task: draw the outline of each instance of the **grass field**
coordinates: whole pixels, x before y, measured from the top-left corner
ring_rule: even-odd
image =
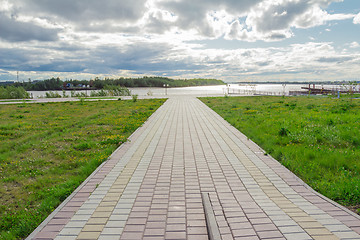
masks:
[[[28,235],[34,229],[90,174],[122,143],[126,141],[130,134],[140,126],[165,100],[153,100],[121,101],[102,101],[88,102],[84,101],[76,102],[34,104],[0,105],[0,239],[19,239]]]
[[[200,99],[213,109],[230,123],[259,145],[266,151],[301,178],[317,191],[330,198],[353,209],[359,208],[360,200],[360,100],[347,98],[341,99],[333,99],[329,97],[271,97],[258,96],[254,97],[236,97],[204,98]]]

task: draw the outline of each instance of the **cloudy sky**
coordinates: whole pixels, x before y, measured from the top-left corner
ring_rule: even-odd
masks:
[[[98,77],[124,77],[149,75],[164,76],[175,78],[218,78],[229,82],[238,81],[289,81],[360,80],[360,0],[156,0],[0,0],[0,81],[15,80],[19,71],[19,80],[44,79],[52,77],[83,79]]]

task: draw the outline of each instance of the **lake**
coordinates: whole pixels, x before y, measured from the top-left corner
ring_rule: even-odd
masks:
[[[289,91],[302,91],[301,87],[308,87],[308,84],[288,84],[284,85],[280,84],[227,84],[229,85],[207,86],[186,87],[180,88],[128,88],[131,90],[131,94],[136,94],[140,96],[161,96],[163,97],[167,95],[171,96],[180,95],[203,96],[218,96],[227,94],[234,95],[252,95],[256,94],[273,95],[289,95]],[[327,89],[344,89],[344,87],[340,85],[320,85],[320,84],[315,86],[319,88],[323,87]],[[45,91],[29,91],[30,94],[32,94],[33,98],[38,98],[45,97]],[[82,90],[74,92],[83,92],[90,95],[91,90]],[[53,92],[57,92],[61,95],[64,93],[61,91],[51,91]],[[66,95],[69,96],[71,91],[66,91]]]

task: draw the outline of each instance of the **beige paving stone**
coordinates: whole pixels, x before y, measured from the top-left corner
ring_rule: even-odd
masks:
[[[77,238],[79,240],[89,240],[98,239],[99,235],[100,237],[100,232],[80,232],[80,233]]]
[[[307,215],[308,216],[292,216],[291,218],[296,222],[314,222],[314,219],[311,217]]]
[[[106,212],[95,211],[93,215],[90,217],[95,218],[109,218],[111,214],[111,213],[110,211]]]
[[[82,232],[101,232],[103,230],[104,226],[103,224],[96,224],[98,225],[91,224],[93,225],[88,225],[84,226],[84,229],[83,227]]]
[[[313,236],[311,237],[315,240],[338,240],[340,239],[336,236],[332,235],[322,235],[318,236]]]
[[[114,207],[108,206],[98,206],[100,207],[96,208],[96,211],[103,212],[109,212],[113,211]]]
[[[330,234],[329,230],[325,229],[327,228],[322,227],[320,228],[309,228],[305,229],[307,233],[311,236],[331,235]]]
[[[105,217],[103,218],[90,218],[88,222],[86,223],[89,225],[105,225],[108,220],[109,219]]]
[[[297,222],[301,227],[306,229],[313,228],[321,228],[323,225],[318,222],[314,221],[303,222],[301,221],[299,222]]]
[[[101,202],[98,207],[113,207],[114,208],[116,206],[117,202],[115,201],[111,202]],[[121,195],[120,193],[119,196]]]

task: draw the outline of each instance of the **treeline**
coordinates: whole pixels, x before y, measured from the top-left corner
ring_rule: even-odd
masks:
[[[18,87],[23,87],[25,90],[30,91],[37,91],[56,90],[62,90],[64,85],[64,82],[58,78],[52,78],[50,79],[37,81],[31,82],[32,81],[26,82],[17,82],[13,84],[13,86]]]
[[[223,81],[214,79],[184,79],[176,80],[164,77],[145,77],[139,78],[124,78],[112,79],[106,78],[103,80],[97,78],[90,80],[66,80],[64,81],[59,78],[53,78],[45,80],[40,81],[18,82],[13,84],[13,86],[22,87],[28,91],[37,91],[56,90],[60,90],[70,88],[80,88],[85,87],[93,89],[102,89],[106,86],[110,86],[135,87],[182,87],[197,86],[216,85],[220,85],[225,84]]]
[[[216,85],[220,85],[225,84],[223,81],[214,79],[186,79],[176,80],[168,78],[162,77],[144,77],[140,78],[129,78],[107,79],[101,80],[95,79],[93,83],[94,83],[94,87],[102,89],[106,85],[115,85],[127,87],[164,87],[164,85],[168,87],[184,87],[195,86]]]

